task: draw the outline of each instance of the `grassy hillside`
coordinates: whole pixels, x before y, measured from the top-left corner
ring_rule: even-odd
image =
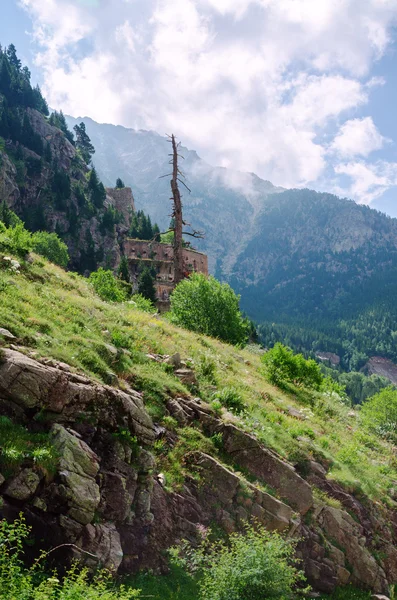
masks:
[[[213,339],[197,335],[171,325],[166,319],[137,310],[132,303],[114,304],[103,302],[96,296],[88,281],[75,273],[68,273],[35,255],[22,264],[18,274],[6,267],[9,263],[0,256],[0,326],[9,329],[16,338],[15,342],[36,356],[56,359],[67,363],[77,370],[98,379],[122,387],[127,381],[143,392],[146,405],[154,420],[167,422],[165,399],[171,396],[186,396],[192,391],[205,400],[212,401],[214,393],[229,387],[243,402],[246,408],[239,416],[224,412],[225,418],[239,423],[245,430],[253,432],[265,445],[274,449],[294,464],[303,474],[308,460],[319,458],[331,465],[328,476],[359,495],[366,495],[385,504],[395,504],[387,495],[397,477],[396,460],[389,444],[368,433],[361,427],[359,414],[344,406],[337,396],[311,391],[291,385],[282,390],[269,384],[261,371],[260,356],[256,347],[241,350]],[[190,447],[204,447],[207,452],[217,454],[216,441],[181,430],[179,447],[158,449],[170,487],[183,481],[183,474],[178,455]],[[172,354],[177,352],[196,370],[199,385],[191,391],[179,381],[168,365],[154,361],[147,354]]]

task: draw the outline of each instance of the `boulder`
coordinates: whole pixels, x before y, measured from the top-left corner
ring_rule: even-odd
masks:
[[[171,356],[165,358],[163,362],[166,364],[172,365],[174,369],[180,369],[182,365],[181,361],[181,357],[179,353],[176,353]]]
[[[25,468],[15,477],[10,480],[5,489],[4,494],[10,498],[21,501],[27,501],[35,494],[40,482],[40,478],[38,474],[31,469]]]
[[[180,380],[183,384],[193,386],[197,386],[198,383],[195,374],[193,370],[188,368],[181,368],[176,370],[175,369],[175,374]]]
[[[80,523],[86,524],[91,522],[100,501],[99,487],[94,478],[97,474],[99,469],[99,459],[86,443],[68,431],[62,425],[54,424],[51,430],[51,438],[54,446],[59,455],[59,478],[64,487],[59,487],[58,492],[68,504],[68,515]]]
[[[76,521],[82,524],[89,524],[93,519],[100,502],[100,495],[99,486],[92,478],[84,477],[76,473],[69,471],[60,471],[60,479],[64,486],[61,490],[64,490],[65,499],[68,503],[68,509],[67,514]]]
[[[0,337],[4,337],[3,338],[12,340],[17,338],[8,330],[0,327]]]
[[[70,471],[82,476],[94,478],[97,474],[99,470],[99,458],[90,448],[86,443],[79,438],[78,434],[71,433],[71,430],[66,430],[62,425],[56,424],[51,427],[50,437],[53,445],[59,455],[59,467],[60,471]]]

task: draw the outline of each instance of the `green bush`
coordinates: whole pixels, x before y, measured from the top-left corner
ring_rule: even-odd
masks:
[[[279,385],[285,382],[297,383],[315,389],[319,389],[323,381],[323,377],[319,365],[312,359],[306,360],[302,354],[294,354],[292,350],[280,343],[276,343],[273,348],[263,355],[262,362],[265,367],[266,372],[270,382]]]
[[[364,424],[369,430],[386,439],[388,439],[396,443],[397,439],[397,390],[391,386],[382,390],[377,394],[363,403],[360,414]]]
[[[32,247],[32,238],[30,233],[24,227],[22,223],[18,223],[17,225],[9,227],[8,229],[1,223],[2,227],[0,227],[0,250],[15,254],[23,257],[31,251]]]
[[[44,231],[38,231],[32,235],[32,249],[52,262],[60,266],[65,268],[69,261],[68,249],[65,243],[61,241],[57,234]]]
[[[190,330],[211,336],[233,344],[245,344],[248,337],[248,326],[239,309],[239,298],[228,284],[222,284],[213,277],[208,277],[199,273],[193,273],[189,278],[182,281],[177,285],[171,296],[171,306],[170,319],[176,324]]]
[[[304,581],[303,573],[298,569],[294,555],[294,542],[283,538],[279,534],[268,532],[262,526],[255,528],[247,526],[245,534],[231,533],[228,545],[222,541],[211,544],[205,539],[198,549],[194,549],[188,544],[184,544],[181,550],[173,549],[172,554],[174,560],[195,574],[199,574],[199,596],[201,600],[241,600],[286,599],[294,597],[296,583]]]
[[[230,386],[222,389],[214,394],[214,399],[216,399],[225,407],[232,412],[236,414],[240,414],[244,411],[246,407],[242,398],[240,394],[236,388]]]
[[[100,297],[103,300],[113,302],[124,302],[127,298],[127,294],[126,289],[122,286],[120,281],[115,278],[111,270],[104,270],[103,268],[99,268],[98,270],[90,274],[89,279],[93,286],[95,291]]]
[[[32,568],[25,568],[23,562],[23,545],[27,540],[30,532],[22,517],[11,523],[0,519],[0,600],[113,600],[131,600],[139,597],[139,591],[121,586],[116,587],[109,575],[104,571],[97,572],[94,576],[90,576],[87,569],[78,570],[75,566],[61,578],[56,573],[46,574],[40,561],[35,563]]]
[[[131,303],[133,303],[137,309],[138,309],[145,312],[151,313],[156,310],[152,302],[148,299],[144,297],[140,294],[133,294],[131,298]]]

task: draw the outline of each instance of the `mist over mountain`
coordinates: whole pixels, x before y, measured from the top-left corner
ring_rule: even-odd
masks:
[[[256,218],[269,195],[283,190],[252,174],[211,166],[199,157],[196,152],[181,146],[180,152],[183,157],[180,166],[185,175],[185,182],[190,192],[181,184],[185,220],[197,230],[205,231],[204,240],[194,240],[195,247],[208,253],[211,271],[221,277],[229,273],[235,258],[250,238],[255,227]],[[70,130],[82,120],[96,149],[93,161],[105,185],[114,185],[117,177],[121,177],[125,184],[132,187],[137,207],[149,213],[164,229],[168,228],[171,209],[169,177],[162,177],[170,173],[169,157],[170,147],[167,138],[152,131],[138,131],[108,124],[99,124],[89,118],[77,119],[66,117]]]
[[[251,173],[244,173],[210,166],[194,152],[181,146],[181,154],[185,157],[181,164],[190,192],[182,187],[186,221],[206,233],[204,240],[194,240],[197,247],[208,253],[211,271],[218,277],[229,282],[241,295],[241,304],[244,310],[261,325],[262,341],[269,345],[280,339],[306,351],[326,350],[340,354],[345,368],[361,368],[369,356],[380,355],[397,360],[396,336],[394,332],[397,313],[394,305],[397,289],[397,221],[367,206],[334,196],[309,190],[283,190]],[[95,148],[94,162],[104,182],[111,185],[120,177],[133,188],[137,207],[149,212],[165,229],[169,223],[170,202],[169,176],[169,150],[167,139],[152,131],[137,131],[119,126],[99,124],[88,118],[83,118]],[[67,117],[70,128],[82,120]]]

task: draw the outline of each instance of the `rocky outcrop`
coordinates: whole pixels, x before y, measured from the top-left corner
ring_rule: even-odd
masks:
[[[77,557],[91,567],[99,564],[115,571],[127,573],[142,568],[167,568],[163,551],[183,538],[196,542],[200,528],[216,523],[228,533],[243,529],[246,522],[256,519],[266,527],[300,539],[298,554],[302,558],[309,582],[317,589],[330,593],[337,586],[351,582],[381,592],[397,580],[397,553],[395,549],[395,534],[387,520],[393,522],[393,517],[379,514],[375,505],[365,506],[326,478],[326,467],[312,461],[307,482],[291,466],[245,431],[218,418],[209,406],[197,398],[168,398],[167,405],[168,412],[184,427],[193,425],[222,442],[222,460],[198,451],[188,452],[184,458],[187,475],[181,490],[172,492],[165,490],[163,474],[157,472],[156,463],[151,447],[157,436],[168,436],[175,444],[176,434],[154,425],[145,408],[141,394],[127,386],[125,390],[99,384],[73,372],[67,365],[50,360],[36,360],[14,349],[3,348],[0,360],[0,413],[36,432],[46,434],[56,457],[56,468],[49,472],[27,458],[16,471],[0,473],[0,516],[13,519],[22,509],[45,548],[54,548],[54,558],[59,561]],[[335,508],[312,498],[312,484],[341,501],[341,508]],[[176,369],[183,362],[176,354],[170,361]],[[245,471],[249,480],[235,469]]]
[[[367,363],[364,368],[364,371],[369,375],[375,374],[386,378],[390,380],[393,384],[397,385],[397,365],[388,359],[377,356],[373,356]]]

